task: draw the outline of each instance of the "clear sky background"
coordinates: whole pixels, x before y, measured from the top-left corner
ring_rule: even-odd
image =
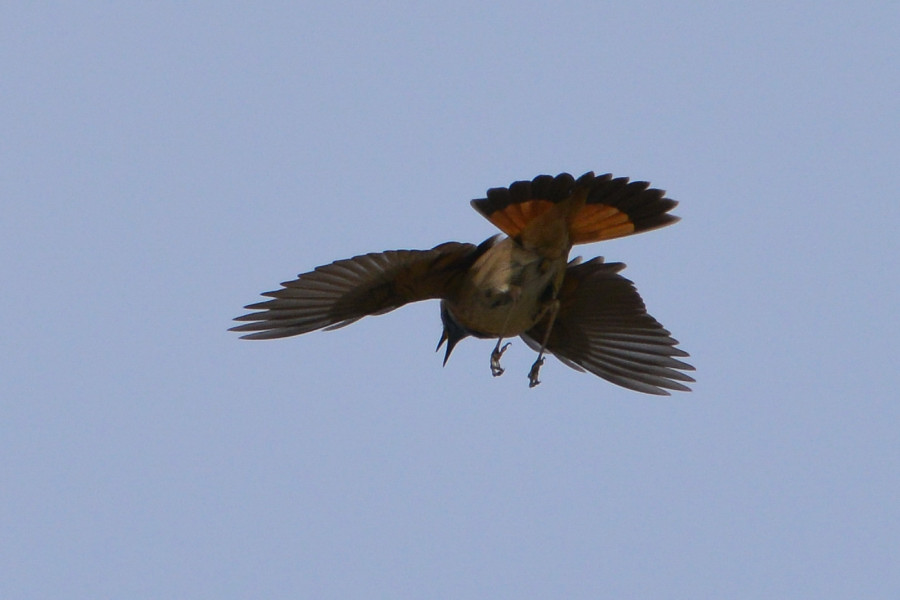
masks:
[[[893,2],[441,2],[410,3],[9,3],[0,20],[0,327],[0,598],[82,598],[900,598],[900,273],[900,4]],[[225,329],[258,294],[320,264],[370,251],[430,247],[447,240],[479,242],[495,232],[467,201],[520,178],[589,170],[647,180],[681,202],[676,227],[575,250],[626,263],[651,312],[679,339],[697,368],[695,392],[663,398],[640,395],[548,359],[539,388],[528,390],[526,374],[535,355],[517,340],[504,357],[507,374],[494,380],[488,371],[491,341],[464,340],[445,369],[433,351],[441,330],[436,302],[423,303],[337,331],[269,342],[245,342]]]

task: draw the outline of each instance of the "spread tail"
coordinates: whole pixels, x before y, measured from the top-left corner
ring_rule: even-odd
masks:
[[[673,200],[665,197],[665,191],[649,187],[649,182],[637,181],[631,182],[625,177],[614,178],[610,173],[596,177],[592,171],[576,179],[566,172],[557,176],[541,175],[530,181],[518,181],[505,188],[493,188],[488,190],[486,198],[472,200],[472,206],[487,219],[510,237],[518,237],[530,222],[549,211],[551,207],[578,194],[585,194],[585,201],[569,219],[570,240],[574,244],[585,244],[624,236],[662,227],[676,222],[679,218],[667,213],[678,204]]]

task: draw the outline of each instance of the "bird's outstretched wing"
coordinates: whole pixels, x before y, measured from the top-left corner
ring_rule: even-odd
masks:
[[[545,349],[576,370],[585,370],[623,387],[650,394],[669,395],[667,390],[690,391],[688,387],[678,382],[693,382],[693,378],[682,372],[693,370],[692,366],[675,358],[689,355],[676,347],[678,342],[650,315],[632,282],[618,273],[626,267],[621,263],[604,263],[601,257],[584,263],[569,263],[558,298],[560,306]],[[545,318],[520,337],[531,347],[539,351],[549,320]]]
[[[518,181],[505,188],[490,188],[485,198],[473,200],[471,204],[481,214],[510,237],[517,237],[529,223],[546,212],[554,205],[578,195],[584,196],[584,203],[572,216],[569,223],[570,237],[573,244],[582,244],[611,239],[658,228],[677,222],[679,218],[667,213],[677,205],[676,201],[665,197],[664,191],[650,187],[647,181],[631,181],[626,177],[613,178],[611,174],[597,176],[589,172],[576,179],[566,172],[556,176],[541,175],[530,181]]]
[[[479,246],[465,243],[448,242],[429,250],[400,250],[372,253],[334,262],[298,276],[295,280],[283,283],[282,289],[262,294],[273,299],[249,305],[244,308],[256,311],[236,318],[247,323],[233,327],[231,331],[248,332],[243,339],[270,339],[297,335],[324,328],[333,329],[347,325],[368,315],[383,314],[411,302],[433,298],[447,297],[471,263],[495,241],[491,238]]]

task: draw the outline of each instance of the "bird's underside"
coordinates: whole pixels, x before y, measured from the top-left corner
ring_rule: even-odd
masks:
[[[479,245],[449,241],[429,250],[400,250],[367,254],[321,266],[282,285],[281,289],[263,294],[271,299],[245,307],[254,311],[235,319],[243,323],[231,329],[243,333],[245,339],[271,339],[345,326],[365,316],[386,313],[408,303],[428,299],[440,299],[443,331],[438,348],[446,342],[445,365],[455,345],[466,336],[497,339],[489,361],[493,375],[502,375],[503,338],[519,336],[539,354],[529,374],[530,386],[536,385],[545,352],[554,355],[573,369],[591,372],[618,385],[645,393],[668,394],[668,390],[688,391],[690,365],[678,359],[688,355],[676,347],[677,341],[648,313],[632,282],[618,274],[626,265],[597,258],[586,262],[567,261],[571,245],[610,239],[661,227],[678,221],[668,213],[677,203],[647,184],[588,173],[576,180],[571,175],[544,176],[488,191],[486,198],[471,201],[474,208],[508,235],[492,237]]]

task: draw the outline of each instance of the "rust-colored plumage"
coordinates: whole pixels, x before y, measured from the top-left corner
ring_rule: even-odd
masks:
[[[284,284],[281,289],[263,294],[272,299],[245,307],[255,311],[235,319],[244,323],[233,328],[249,339],[271,339],[344,326],[368,315],[382,314],[410,302],[440,298],[443,332],[438,348],[446,341],[445,363],[456,344],[466,336],[498,339],[491,356],[491,369],[494,376],[504,373],[499,360],[508,345],[501,345],[503,338],[519,336],[540,353],[529,374],[530,386],[537,385],[544,353],[552,354],[574,369],[591,372],[616,384],[645,393],[668,394],[668,390],[688,391],[690,365],[678,359],[688,356],[664,328],[648,314],[633,284],[619,274],[625,265],[596,259],[585,262],[567,259],[572,246],[643,232],[675,223],[679,219],[668,212],[678,204],[644,182],[587,173],[576,179],[565,173],[554,177],[547,175],[488,190],[486,197],[472,201],[473,207],[509,237],[492,237],[479,245],[449,242],[428,250],[400,250],[366,254],[325,265]]]

